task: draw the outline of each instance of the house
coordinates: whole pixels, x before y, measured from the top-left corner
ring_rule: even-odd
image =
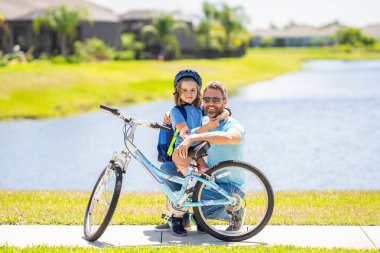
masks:
[[[122,33],[135,33],[138,39],[142,41],[141,35],[141,31],[145,25],[151,24],[153,19],[159,15],[160,15],[160,11],[146,10],[133,10],[121,15],[120,16],[121,27]],[[189,54],[193,54],[196,47],[196,43],[193,30],[193,26],[192,22],[188,19],[184,18],[180,19],[178,18],[174,18],[179,22],[183,22],[188,25],[191,34],[187,34],[182,31],[177,31],[175,34],[179,42],[181,51],[183,55]]]
[[[361,29],[364,35],[366,36],[373,37],[379,41],[380,41],[380,23],[376,24],[367,25]]]
[[[253,38],[250,44],[253,47],[262,46],[266,40],[272,42],[266,46],[285,47],[294,47],[319,46],[330,45],[334,42],[331,40],[331,36],[335,35],[340,27],[339,25],[333,25],[322,28],[318,28],[310,26],[302,25],[295,25],[282,29],[258,30],[253,30]]]
[[[81,41],[94,37],[101,39],[109,46],[115,48],[120,48],[120,41],[121,27],[118,16],[108,9],[84,0],[13,0],[9,1],[0,1],[0,12],[4,15],[6,30],[0,31],[0,50],[7,52],[12,50],[13,45],[19,45],[23,51],[33,49],[33,54],[38,55],[42,52],[46,52],[50,54],[54,53],[59,47],[56,34],[47,30],[43,30],[38,34],[34,32],[32,25],[34,20],[42,14],[48,7],[64,5],[74,8],[84,8],[89,11],[91,18],[91,23],[84,23],[79,26],[77,30],[77,39]]]

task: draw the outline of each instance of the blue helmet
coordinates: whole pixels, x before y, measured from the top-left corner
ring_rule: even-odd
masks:
[[[174,79],[174,89],[178,83],[182,78],[189,77],[194,79],[197,83],[200,89],[202,86],[202,80],[200,76],[196,71],[190,69],[186,69],[178,72]]]

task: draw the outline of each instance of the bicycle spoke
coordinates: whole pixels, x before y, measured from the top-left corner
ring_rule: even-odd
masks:
[[[211,234],[216,237],[223,240],[237,241],[261,230],[263,226],[268,222],[273,208],[273,195],[270,185],[263,182],[263,176],[255,168],[251,169],[250,165],[243,163],[230,161],[225,163],[218,167],[212,168],[210,172],[215,179],[215,183],[221,188],[235,198],[237,204],[231,205],[202,206],[193,210],[200,216]],[[219,200],[222,201],[227,200],[219,191],[207,188],[203,183],[196,193],[195,198],[199,198],[193,200],[202,202]]]

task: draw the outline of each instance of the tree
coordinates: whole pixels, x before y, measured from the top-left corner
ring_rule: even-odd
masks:
[[[215,24],[218,16],[218,13],[215,7],[211,4],[207,2],[204,2],[203,7],[203,11],[204,15],[201,19],[197,30],[198,35],[203,36],[204,36],[205,40],[204,48],[206,49],[210,49],[211,45],[211,36],[212,28]]]
[[[360,29],[350,27],[346,27],[341,29],[337,32],[336,37],[338,44],[354,46],[355,47],[366,46],[366,47],[374,45],[377,42],[374,38],[363,35]]]
[[[2,49],[6,49],[6,48],[8,45],[8,40],[10,36],[10,30],[6,22],[5,21],[5,17],[0,11],[0,52]]]
[[[227,51],[231,41],[232,37],[232,35],[237,33],[244,32],[245,32],[244,24],[249,21],[242,7],[230,7],[226,4],[222,4],[221,10],[219,11],[218,16],[218,20],[225,30],[226,39],[225,40],[224,50]]]
[[[66,56],[67,54],[67,44],[69,40],[75,37],[76,33],[76,29],[81,22],[90,22],[90,17],[89,12],[85,9],[70,10],[66,5],[61,5],[61,6],[49,8],[39,17],[33,22],[33,26],[34,30],[38,33],[43,25],[52,31],[57,33],[60,44],[61,55]]]
[[[153,19],[151,24],[144,26],[141,33],[143,38],[147,40],[150,45],[158,45],[159,49],[159,54],[165,55],[165,52],[170,54],[170,56],[178,57],[180,56],[178,40],[174,34],[177,31],[183,31],[188,34],[191,31],[188,25],[182,22],[177,22],[171,15],[166,13],[163,13]]]

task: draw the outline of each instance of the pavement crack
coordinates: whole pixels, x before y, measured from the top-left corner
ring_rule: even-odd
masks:
[[[372,244],[376,250],[376,248],[377,248],[375,244],[365,231],[362,227],[363,226],[359,226],[359,227],[363,232]]]

